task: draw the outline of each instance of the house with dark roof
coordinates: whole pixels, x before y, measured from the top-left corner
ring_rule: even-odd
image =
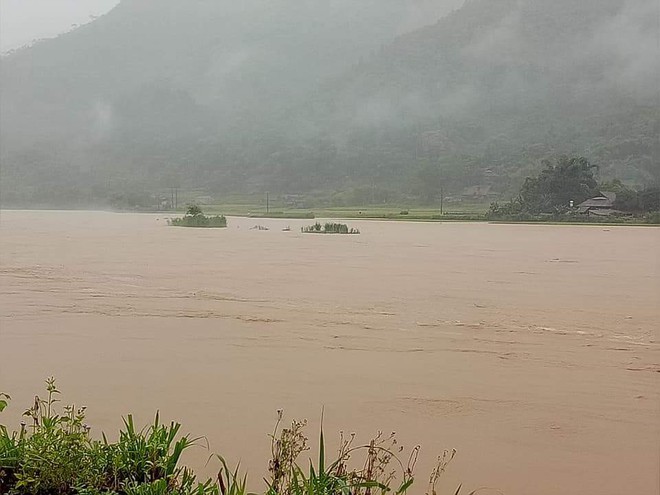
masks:
[[[583,214],[597,216],[609,216],[623,213],[613,208],[616,201],[616,193],[607,191],[603,191],[597,196],[586,200],[583,202],[577,205],[578,213]]]

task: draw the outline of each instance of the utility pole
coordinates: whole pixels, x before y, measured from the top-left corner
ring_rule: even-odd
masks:
[[[441,184],[440,189],[440,214],[443,215],[443,211],[444,193],[444,188]]]
[[[269,214],[269,192],[267,192],[266,195],[266,202],[267,214]]]

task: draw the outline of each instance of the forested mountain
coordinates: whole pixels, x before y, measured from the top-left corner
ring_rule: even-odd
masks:
[[[602,177],[617,177],[633,183],[644,184],[660,181],[659,115],[660,55],[658,40],[659,3],[651,1],[591,0],[470,0],[464,7],[436,24],[401,37],[317,94],[312,121],[323,126],[324,132],[342,145],[347,173],[394,184],[410,176],[410,168],[416,169],[418,194],[432,196],[442,182],[450,187],[489,183],[502,190],[517,188],[525,177],[545,157],[567,153],[584,154],[600,167]]]
[[[330,2],[291,0],[191,0],[124,0],[112,12],[72,32],[2,57],[1,118],[2,198],[3,204],[84,204],[107,201],[126,190],[156,192],[174,184],[216,195],[232,192],[314,193],[339,202],[410,198],[432,202],[441,184],[449,191],[485,184],[502,193],[515,189],[543,158],[560,153],[582,153],[599,166],[602,177],[616,177],[640,185],[660,180],[658,86],[660,69],[657,39],[658,4],[653,0],[467,0],[458,10],[434,22],[457,2],[397,0],[338,0]]]

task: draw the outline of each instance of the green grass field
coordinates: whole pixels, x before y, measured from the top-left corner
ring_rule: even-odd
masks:
[[[413,206],[402,204],[388,204],[303,208],[296,208],[288,206],[278,199],[271,200],[267,209],[265,198],[251,196],[249,197],[233,197],[224,202],[201,205],[206,215],[220,215],[259,218],[303,219],[325,219],[413,221],[428,222],[440,221],[444,222],[459,221],[505,223],[554,224],[618,225],[658,225],[657,221],[638,218],[605,219],[577,218],[562,220],[541,218],[526,220],[488,220],[485,216],[491,203],[474,201],[446,202],[441,215],[439,205],[429,206]],[[183,206],[178,211],[185,211]]]
[[[277,218],[306,219],[319,218],[366,219],[419,220],[431,221],[436,220],[450,220],[455,219],[476,220],[482,217],[488,209],[488,204],[456,204],[444,209],[444,215],[440,216],[440,209],[431,207],[410,207],[403,205],[360,205],[348,207],[327,207],[303,209],[292,208],[279,204],[274,204],[267,210],[263,204],[237,203],[221,203],[223,204],[203,205],[204,212],[210,215],[222,214],[230,216],[242,216],[258,218]]]

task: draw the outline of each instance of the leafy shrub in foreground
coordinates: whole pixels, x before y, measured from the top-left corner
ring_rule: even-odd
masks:
[[[101,441],[90,437],[90,428],[84,423],[85,409],[65,405],[59,413],[56,407],[60,393],[51,377],[46,383],[47,399],[36,397],[34,405],[24,413],[29,423],[22,423],[19,432],[10,432],[4,425],[0,425],[0,494],[17,495],[248,495],[246,475],[240,476],[238,466],[232,471],[223,457],[215,456],[220,465],[216,480],[199,481],[192,470],[180,465],[181,454],[201,439],[180,435],[179,423],[161,424],[157,413],[153,424],[138,431],[130,415],[126,417],[117,442],[109,442],[104,434]],[[280,428],[283,416],[280,410],[276,427],[271,437],[271,456],[265,495],[404,495],[412,485],[419,446],[412,449],[405,464],[399,457],[403,452],[394,435],[379,434],[367,444],[355,445],[355,435],[346,438],[342,435],[337,456],[333,460],[327,457],[323,431],[321,427],[317,464],[310,460],[307,470],[301,467],[298,460],[308,449],[304,421],[293,421],[290,427]],[[456,452],[451,450],[441,457],[431,476],[428,495],[436,495],[436,483]],[[8,405],[10,397],[0,393],[0,412]],[[460,494],[461,486],[453,494]]]
[[[130,415],[124,420],[124,429],[120,430],[118,443],[110,443],[104,435],[102,441],[90,437],[90,427],[85,424],[85,408],[76,408],[71,405],[62,407],[62,413],[56,410],[59,393],[53,378],[46,381],[47,399],[35,398],[35,403],[24,413],[29,423],[22,423],[20,431],[10,434],[5,426],[0,426],[0,493],[34,495],[61,495],[78,494],[82,495],[147,493],[151,494],[162,493],[181,495],[206,494],[213,495],[215,492],[196,482],[193,473],[178,465],[182,452],[198,441],[187,436],[177,438],[180,427],[178,423],[161,424],[157,413],[154,423],[147,428],[137,431]]]

